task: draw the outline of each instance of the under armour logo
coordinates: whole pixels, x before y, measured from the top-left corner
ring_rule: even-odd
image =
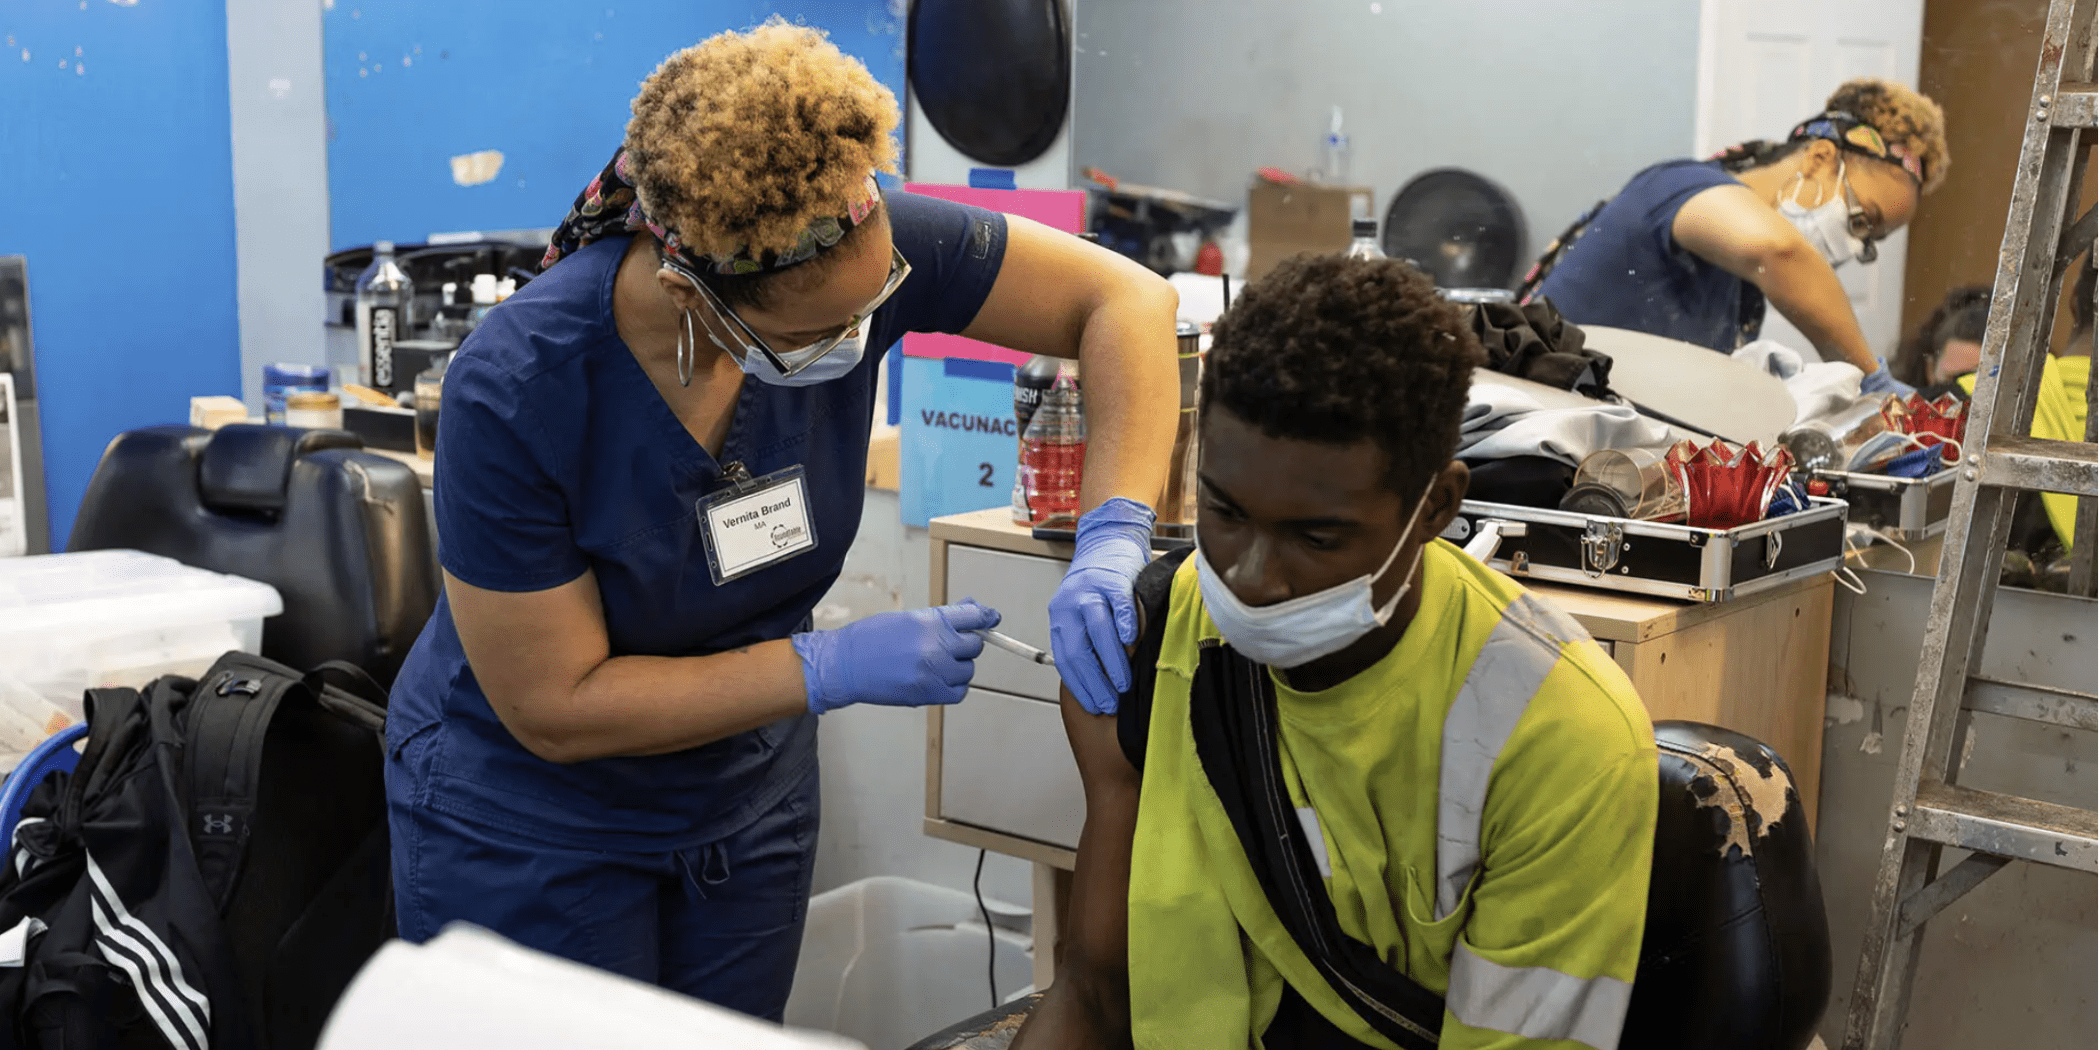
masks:
[[[207,813],[201,815],[201,834],[209,836],[227,836],[235,833],[235,816],[230,813]]]

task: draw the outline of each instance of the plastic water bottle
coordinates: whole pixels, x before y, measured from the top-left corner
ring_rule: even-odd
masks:
[[[1086,443],[1085,424],[1075,372],[1062,369],[1052,387],[1045,393],[1030,421],[1023,440],[1023,463],[1028,484],[1027,497],[1031,525],[1055,525],[1077,520]]]
[[[374,244],[375,257],[359,279],[356,294],[356,334],[358,342],[360,383],[383,391],[394,392],[400,380],[412,380],[394,375],[393,344],[413,337],[414,290],[412,281],[395,260],[393,242],[379,241]]]
[[[1376,220],[1359,218],[1352,221],[1352,240],[1346,252],[1347,259],[1381,259],[1386,257],[1378,243],[1378,224]]]
[[[1329,185],[1344,185],[1348,182],[1351,147],[1349,136],[1343,131],[1343,111],[1338,105],[1331,108],[1329,129],[1323,138],[1320,180]]]
[[[1030,423],[1045,394],[1054,384],[1061,371],[1059,359],[1036,355],[1014,372],[1014,409],[1017,428],[1017,466],[1012,496],[1012,519],[1015,524],[1026,525],[1033,522],[1027,492],[1028,471],[1025,454],[1025,438]]]

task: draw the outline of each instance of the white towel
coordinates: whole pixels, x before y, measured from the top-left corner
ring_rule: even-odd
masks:
[[[1671,443],[1669,427],[1641,416],[1631,407],[1600,404],[1596,407],[1534,411],[1500,417],[1503,425],[1491,430],[1462,431],[1457,457],[1472,462],[1523,456],[1546,456],[1576,467],[1590,452],[1613,448],[1662,447]]]
[[[1864,374],[1855,366],[1842,362],[1805,362],[1797,350],[1771,340],[1759,340],[1736,350],[1732,356],[1783,380],[1797,407],[1796,423],[1805,422],[1837,411],[1857,399]]]
[[[1475,382],[1471,387],[1460,429],[1462,435],[1478,435],[1502,428],[1516,417],[1542,410],[1543,406],[1529,394],[1511,387],[1490,383]]]

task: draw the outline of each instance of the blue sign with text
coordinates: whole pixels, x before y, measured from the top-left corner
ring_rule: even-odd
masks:
[[[902,358],[903,387],[900,450],[900,509],[904,524],[923,527],[934,517],[1010,505],[1019,446],[1013,407],[1013,365],[956,358],[937,359],[906,356]]]

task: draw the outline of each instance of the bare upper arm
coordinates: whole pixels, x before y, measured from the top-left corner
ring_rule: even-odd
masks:
[[[1061,707],[1068,738],[1080,770],[1086,803],[1086,816],[1078,848],[1070,906],[1063,934],[1063,953],[1059,981],[1069,982],[1074,1005],[1087,1016],[1087,1028],[1106,1036],[1128,1033],[1128,896],[1133,843],[1138,818],[1141,776],[1121,751],[1114,716],[1089,714],[1067,691],[1062,694]]]
[[[610,656],[610,647],[595,575],[587,571],[575,580],[543,591],[505,592],[477,588],[445,572],[446,594],[468,663],[499,719],[523,745],[544,759],[561,760],[550,740],[557,730],[549,721],[564,709],[582,681]]]
[[[1074,236],[1019,216],[1007,216],[1008,238],[999,273],[978,314],[962,334],[970,338],[1021,351],[1065,358],[1076,358],[1086,323],[1093,310],[1111,295],[1137,289],[1161,297],[1170,313],[1179,298],[1169,282],[1128,258]]]
[[[1679,245],[1737,277],[1761,286],[1766,268],[1781,260],[1804,252],[1809,259],[1817,257],[1813,248],[1793,225],[1745,186],[1715,186],[1694,195],[1681,206],[1672,222],[1671,233]]]

